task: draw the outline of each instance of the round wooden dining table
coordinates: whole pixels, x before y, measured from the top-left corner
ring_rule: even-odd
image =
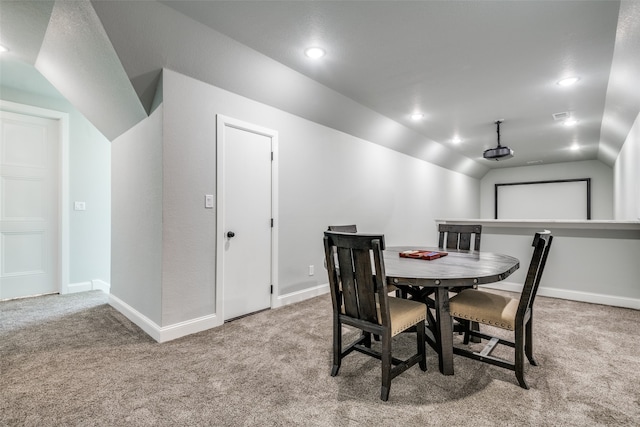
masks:
[[[429,325],[427,329],[427,341],[439,355],[439,368],[442,374],[453,375],[453,327],[449,309],[449,293],[452,288],[470,288],[503,280],[519,268],[519,260],[508,255],[479,251],[466,251],[424,247],[388,247],[383,251],[387,284],[395,286],[407,294],[410,298],[424,302],[432,309],[435,315],[428,309]],[[447,255],[432,260],[404,258],[399,253],[409,250],[423,250],[448,253]]]

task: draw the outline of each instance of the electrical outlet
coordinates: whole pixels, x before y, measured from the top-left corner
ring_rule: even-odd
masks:
[[[309,276],[313,276],[314,274],[314,265],[309,265],[309,267],[308,272]]]
[[[77,201],[75,202],[74,203],[74,210],[78,211],[82,211],[86,210],[86,204],[85,202]]]

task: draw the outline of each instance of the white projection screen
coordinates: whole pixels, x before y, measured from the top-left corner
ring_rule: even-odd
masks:
[[[495,219],[540,219],[563,220],[586,220],[591,219],[591,213],[590,178],[578,179],[495,184]]]

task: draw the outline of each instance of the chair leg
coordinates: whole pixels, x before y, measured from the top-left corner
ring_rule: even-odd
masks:
[[[364,342],[363,340],[363,345],[368,348],[371,348],[371,336],[372,334],[368,332],[364,332],[363,330],[363,335],[365,338]]]
[[[479,323],[474,321],[472,321],[470,325],[470,329],[473,331],[479,332],[480,330]],[[481,338],[476,336],[471,336],[470,339],[470,341],[475,343],[479,343],[481,342]]]
[[[400,298],[407,299],[408,297],[408,295],[406,291],[401,289],[396,289],[395,293],[395,297]]]
[[[334,316],[333,329],[333,364],[331,374],[331,376],[337,376],[341,363],[342,341],[342,329],[340,321]]]
[[[520,386],[525,389],[530,389],[524,377],[524,359],[525,333],[520,325],[516,325],[515,332],[515,371],[516,377]]]
[[[417,337],[417,350],[420,357],[419,366],[422,371],[427,371],[425,342],[426,344],[425,335],[425,325],[426,327],[424,320],[416,325]]]
[[[538,366],[537,362],[533,356],[533,345],[532,316],[526,324],[525,352],[530,364],[534,366]]]
[[[385,331],[382,336],[381,361],[382,359],[382,375],[381,396],[381,400],[387,401],[389,397],[390,388],[391,384],[391,370],[392,366],[391,353],[391,336],[389,332]]]
[[[470,341],[470,336],[469,332],[471,325],[469,320],[466,320],[457,318],[458,323],[460,324],[462,328],[462,332],[464,333],[463,342],[464,345],[468,345]]]
[[[381,388],[381,400],[386,401],[388,401],[390,390],[390,383],[388,386],[384,386],[384,384]]]

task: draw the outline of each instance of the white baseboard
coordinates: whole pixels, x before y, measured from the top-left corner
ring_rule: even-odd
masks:
[[[91,281],[92,285],[92,290],[101,290],[106,293],[110,293],[110,284],[98,279]]]
[[[319,285],[312,288],[306,289],[275,297],[272,301],[272,308],[275,308],[295,303],[321,295],[329,293],[329,284],[328,283]]]
[[[640,299],[579,291],[545,287],[539,287],[538,295],[555,298],[620,307],[640,310]],[[272,308],[278,307],[302,301],[317,296],[324,294],[329,293],[329,284],[327,283],[315,287],[283,295],[277,297],[273,303]],[[520,293],[523,285],[512,282],[500,282],[491,284],[484,285],[481,287],[510,291]]]
[[[101,290],[106,293],[110,293],[110,285],[107,283],[99,279],[91,280],[92,281],[73,283],[68,285],[67,288],[66,293],[73,293],[89,291],[94,290]]]
[[[220,326],[225,322],[215,314],[209,315],[182,322],[160,328],[160,339],[156,341],[161,343],[176,339],[188,335],[204,331],[216,327]]]
[[[214,314],[162,327],[115,296],[110,294],[108,303],[140,328],[152,338],[161,343],[223,325],[224,321]],[[275,308],[291,304],[330,292],[328,283],[322,285],[276,297],[272,301],[272,308]],[[73,292],[78,292],[82,290],[90,290],[89,283],[75,285]]]
[[[153,339],[160,343],[165,342],[223,325],[224,321],[218,316],[214,314],[162,327],[157,324],[118,298],[111,294],[108,303],[139,327]],[[277,297],[272,302],[272,308],[280,307],[302,301],[317,296],[328,293],[329,291],[329,284],[324,284],[312,288],[299,291]]]
[[[213,314],[167,326],[161,327],[151,320],[115,296],[109,295],[109,304],[138,326],[157,342],[161,343],[220,326],[224,323],[223,319]],[[542,296],[635,309],[640,310],[640,300],[631,298],[552,288],[546,288],[540,287],[538,294]],[[272,301],[272,309],[303,301],[329,292],[329,283],[275,297]],[[69,292],[78,292],[84,290],[98,289],[105,286],[109,288],[105,282],[93,281],[85,283],[70,285]],[[521,284],[510,282],[502,282],[481,286],[485,288],[490,288],[521,293],[522,288]]]
[[[627,297],[623,297],[564,289],[544,287],[540,287],[538,291],[538,295],[542,296],[569,300],[583,302],[599,304],[640,310],[640,299],[636,299]],[[498,283],[483,285],[482,287],[521,293],[523,285],[511,282],[500,282]]]
[[[67,292],[65,293],[71,293],[84,292],[92,290],[91,287],[91,282],[90,281],[86,282],[70,283],[67,287]]]
[[[162,343],[219,326],[223,324],[223,320],[214,314],[162,327],[158,325],[150,319],[113,295],[109,295],[109,304],[121,313],[140,328],[152,338],[158,342]]]
[[[161,337],[160,330],[161,328],[154,322],[112,294],[109,295],[109,304],[135,324],[155,340],[159,341]]]

